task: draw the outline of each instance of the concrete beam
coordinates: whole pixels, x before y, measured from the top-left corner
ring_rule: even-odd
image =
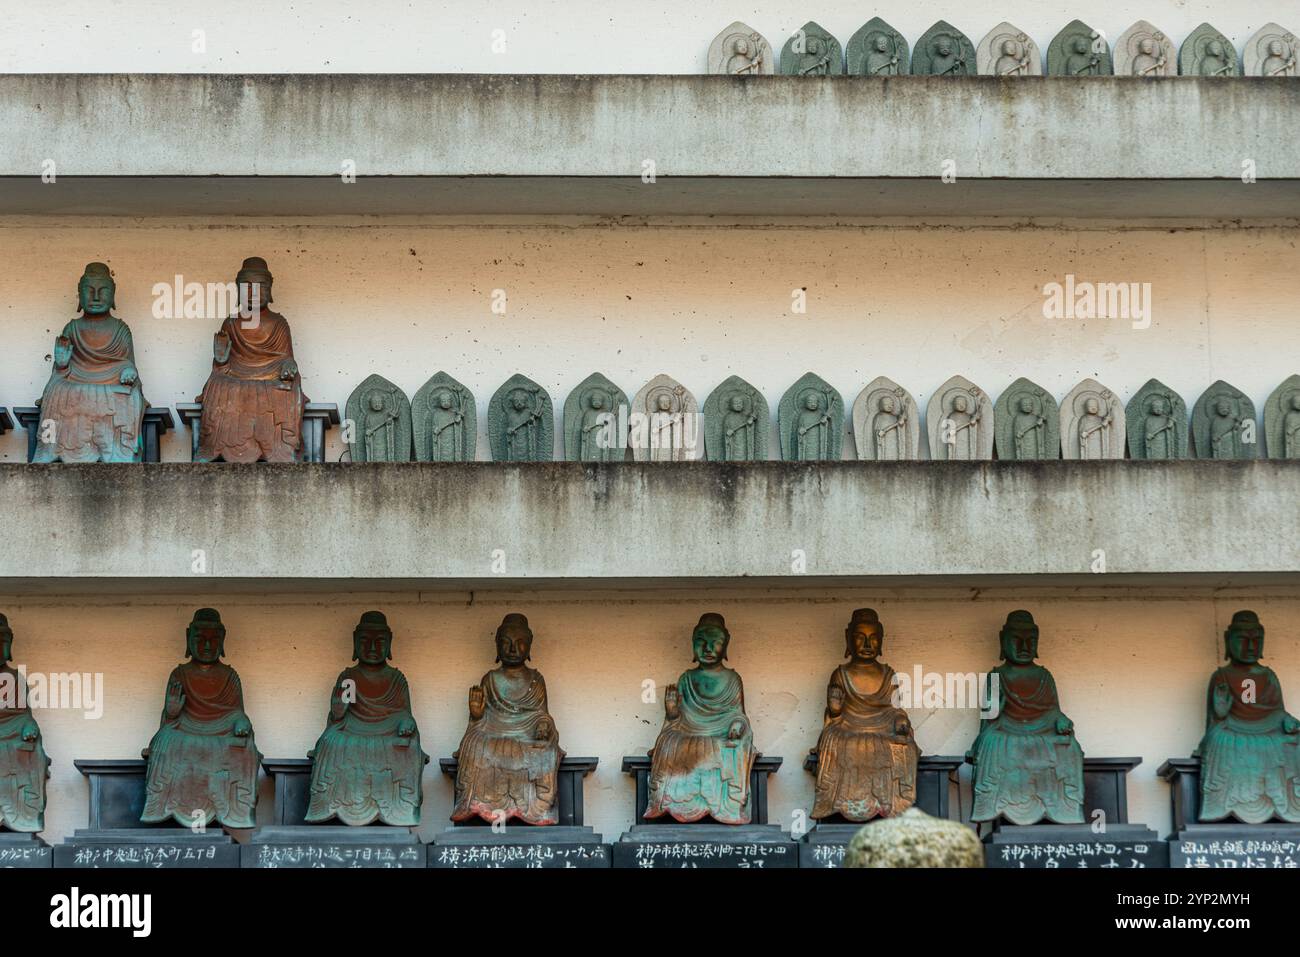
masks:
[[[739,467],[713,463],[535,464],[212,466],[185,464],[94,466],[0,465],[5,516],[0,589],[14,593],[39,582],[142,581],[212,583],[453,582],[459,587],[508,582],[661,582],[752,578],[859,583],[863,580],[997,581],[1013,575],[1087,577],[1103,551],[1105,572],[1120,576],[1231,576],[1234,580],[1295,581],[1300,569],[1300,470],[1298,462],[1140,462],[1020,463],[755,463]]]

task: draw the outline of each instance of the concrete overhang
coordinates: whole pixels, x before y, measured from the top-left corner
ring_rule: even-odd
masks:
[[[1300,217],[1300,152],[1287,132],[1300,124],[1300,84],[1285,78],[937,78],[363,74],[230,75],[0,74],[0,212],[41,215],[233,215],[492,214],[1020,217],[1275,219]],[[40,181],[53,162],[54,184]]]

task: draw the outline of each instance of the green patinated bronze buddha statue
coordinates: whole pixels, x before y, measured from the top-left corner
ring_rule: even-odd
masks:
[[[646,820],[667,815],[684,823],[708,818],[723,824],[749,824],[750,774],[756,754],[751,727],[744,709],[743,685],[739,674],[723,665],[730,637],[721,614],[702,614],[691,639],[696,667],[682,674],[674,687],[664,690],[665,721],[651,752]]]
[[[505,823],[513,819],[532,825],[553,825],[559,822],[557,779],[559,766],[564,757],[557,731],[548,710],[546,684],[540,672],[527,666],[534,636],[524,615],[511,613],[504,617],[495,635],[498,668],[489,671],[468,693],[469,723],[455,757],[458,763],[452,821],[465,821],[477,816],[489,821]]]
[[[422,802],[421,777],[428,757],[421,749],[419,732],[413,716],[408,683],[401,671],[390,665],[393,635],[384,615],[376,610],[362,614],[353,634],[353,665],[340,672],[332,693],[327,725],[308,757],[314,758],[306,822],[319,823],[336,817],[345,825],[365,825],[377,821],[394,826],[417,826]]]
[[[69,321],[54,343],[52,371],[40,401],[41,426],[33,459],[37,463],[65,462],[70,463],[95,462],[127,463],[141,461],[143,450],[142,420],[146,405],[136,367],[130,328],[110,312],[115,305],[115,283],[106,263],[88,263],[78,285],[79,316]]]
[[[1054,679],[1048,670],[1037,663],[1039,630],[1028,610],[1010,612],[1000,634],[1002,662],[989,676],[988,702],[997,702],[996,715],[984,721],[966,757],[974,764],[972,822],[1004,820],[1020,826],[1046,821],[1061,824],[1083,823],[1083,754],[1070,719],[1061,712]]]
[[[21,832],[37,832],[43,830],[47,796],[46,787],[50,763],[43,748],[41,734],[26,698],[25,677],[10,665],[12,658],[13,633],[5,616],[0,613],[0,828]]]
[[[187,661],[173,669],[168,682],[159,729],[142,755],[147,759],[145,804],[140,821],[155,824],[172,819],[183,826],[206,825],[214,821],[230,829],[255,827],[256,779],[261,756],[255,745],[253,729],[243,707],[241,682],[236,671],[220,660],[224,655],[225,628],[216,609],[198,609],[187,631]]]
[[[1196,753],[1200,756],[1201,822],[1211,822],[1233,818],[1252,825],[1276,819],[1300,824],[1300,722],[1285,710],[1280,682],[1272,669],[1258,662],[1263,653],[1264,629],[1255,611],[1236,611],[1224,636],[1227,664],[1219,668],[1210,679],[1207,695],[1207,727]]]
[[[919,750],[906,712],[894,704],[895,685],[893,668],[880,661],[884,629],[874,609],[855,609],[845,630],[846,654],[851,660],[834,670],[828,687],[823,729],[813,753],[818,755],[813,818],[820,821],[838,813],[848,821],[859,822],[898,814],[914,804]]]

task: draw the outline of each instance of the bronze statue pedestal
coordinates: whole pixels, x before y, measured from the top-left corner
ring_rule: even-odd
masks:
[[[240,847],[229,834],[216,824],[198,832],[176,824],[144,824],[139,820],[145,804],[145,778],[147,763],[144,759],[99,759],[73,761],[74,765],[88,780],[90,787],[88,825],[52,848],[52,865],[61,868],[238,868]]]
[[[486,868],[609,868],[611,860],[610,848],[601,835],[583,824],[583,780],[596,769],[598,759],[594,757],[566,757],[560,761],[556,782],[559,823],[555,825],[530,825],[513,820],[498,828],[480,818],[456,822],[433,839],[428,849],[428,866],[432,868],[463,869]],[[453,757],[439,760],[440,770],[455,781],[459,763]]]
[[[52,848],[35,834],[24,832],[16,832],[0,828],[0,869],[13,868],[17,869],[38,868],[47,868],[52,866]]]
[[[1167,759],[1156,773],[1170,784],[1173,828],[1167,842],[1170,868],[1242,868],[1246,867],[1279,868],[1300,867],[1300,825],[1276,820],[1257,824],[1242,823],[1234,819],[1215,822],[1199,821],[1201,798],[1200,777],[1201,763],[1198,757]]]
[[[143,448],[140,460],[145,463],[160,463],[160,437],[177,425],[169,407],[150,407],[144,410],[142,422]],[[36,454],[41,420],[39,407],[21,407],[13,410],[21,426],[26,430],[28,443],[27,461],[31,462]],[[0,421],[0,434],[4,431],[3,425]],[[6,412],[0,408],[0,413]],[[0,417],[7,418],[7,414]]]
[[[854,835],[869,822],[851,822],[837,814],[815,822],[799,840],[799,867],[804,868],[835,868],[841,865],[848,845]],[[949,818],[950,788],[955,782],[955,776],[964,759],[959,756],[923,755],[918,759],[915,806],[930,816],[945,819]],[[818,756],[813,752],[805,758],[803,769],[816,777]]]
[[[320,463],[325,461],[325,433],[333,426],[341,423],[337,403],[306,402],[304,406],[302,428],[302,462]],[[182,422],[191,431],[191,458],[197,457],[200,439],[199,426],[202,415],[202,402],[176,404],[176,410]]]

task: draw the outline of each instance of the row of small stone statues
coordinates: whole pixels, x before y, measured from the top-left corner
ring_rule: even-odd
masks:
[[[815,21],[808,22],[787,40],[777,61],[766,38],[739,20],[716,36],[708,51],[709,73],[743,76],[775,73],[803,76],[848,74],[866,76],[926,75],[1067,76],[1113,75],[1147,77],[1182,75],[1213,77],[1241,76],[1296,77],[1299,42],[1291,30],[1268,22],[1247,41],[1240,58],[1232,41],[1206,22],[1190,34],[1177,52],[1167,34],[1143,19],[1119,36],[1112,51],[1104,34],[1076,19],[1062,29],[1047,47],[1046,68],[1039,47],[1027,33],[1005,21],[988,32],[976,47],[966,35],[941,19],[918,40],[910,59],[908,41],[884,20],[874,17],[854,33],[845,47]]]
[[[186,657],[169,675],[159,729],[145,751],[147,788],[141,822],[253,828],[259,755],[236,671],[223,661],[226,631],[215,609],[199,609],[186,631]],[[382,612],[363,613],[353,635],[353,665],[341,671],[330,697],[326,725],[314,749],[307,823],[418,825],[425,763],[406,677],[390,664],[394,637]],[[1039,629],[1028,610],[1010,612],[1000,633],[1001,663],[988,674],[980,729],[966,757],[974,765],[972,822],[1084,824],[1083,754],[1072,721],[1062,712],[1052,673],[1037,662]],[[524,615],[506,614],[495,634],[497,666],[468,691],[468,725],[458,750],[453,819],[554,826],[559,822],[557,777],[563,756],[541,673],[529,666],[534,636]],[[664,692],[664,721],[651,753],[645,819],[750,824],[750,773],[757,755],[739,674],[725,665],[730,635],[721,614],[700,617],[691,638],[694,665]],[[1262,663],[1264,628],[1253,611],[1239,611],[1224,634],[1227,663],[1212,674],[1207,695],[1207,729],[1200,743],[1201,821],[1300,822],[1300,723],[1285,710],[1278,676]],[[857,609],[845,629],[844,657],[828,682],[823,728],[811,754],[816,776],[813,819],[860,822],[901,813],[916,801],[919,752],[892,668],[880,660],[885,627],[873,609]],[[49,763],[30,707],[24,700],[0,709],[0,824],[14,831],[42,831]],[[10,665],[14,633],[0,615],[0,673],[12,691],[24,678]]]

